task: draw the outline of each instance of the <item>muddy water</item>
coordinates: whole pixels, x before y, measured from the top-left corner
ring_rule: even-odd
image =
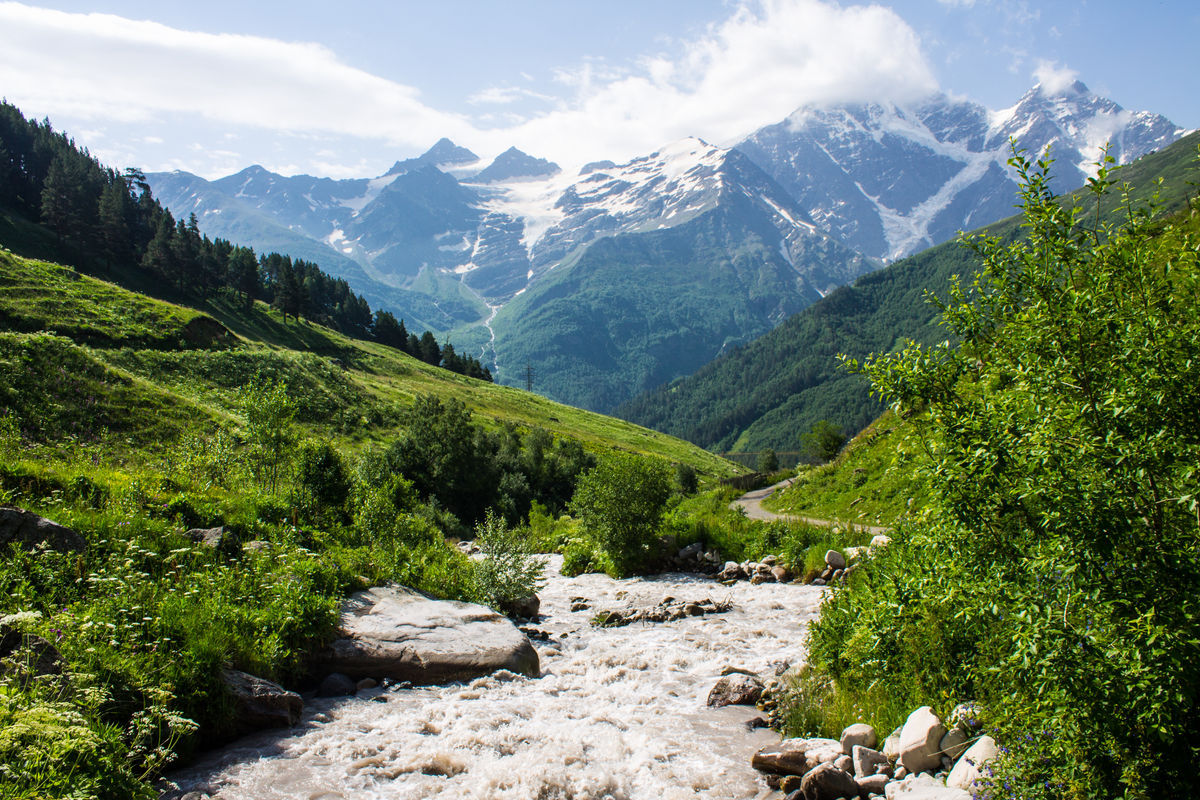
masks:
[[[754,750],[779,738],[769,731],[748,729],[743,723],[759,713],[751,707],[706,708],[706,696],[725,665],[740,666],[771,676],[780,663],[801,661],[803,629],[816,613],[820,588],[778,584],[722,586],[704,578],[676,574],[620,581],[593,574],[566,579],[557,572],[562,559],[551,560],[549,582],[541,592],[543,617],[536,626],[552,635],[550,641],[537,643],[543,675],[534,680],[505,673],[446,687],[361,692],[357,698],[307,701],[303,723],[290,732],[257,734],[211,755],[173,778],[181,788],[205,790],[227,800],[367,800],[401,798],[585,799],[762,798],[774,796],[748,763]],[[667,594],[681,600],[733,600],[732,612],[668,623],[601,629],[588,624],[596,611],[657,604]],[[587,597],[590,609],[571,612],[571,597]]]

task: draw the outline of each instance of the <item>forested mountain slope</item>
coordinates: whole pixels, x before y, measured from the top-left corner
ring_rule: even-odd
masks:
[[[751,344],[725,354],[688,377],[659,387],[622,406],[617,413],[625,418],[676,435],[717,451],[796,450],[801,436],[818,420],[829,419],[851,432],[862,429],[883,410],[871,397],[866,379],[844,373],[837,360],[839,353],[858,358],[896,348],[906,337],[926,344],[946,337],[933,323],[937,310],[925,300],[926,292],[945,295],[952,275],[968,275],[976,268],[973,254],[957,242],[948,242],[903,260],[833,292]],[[1181,208],[1195,191],[1195,162],[1200,133],[1195,133],[1118,171],[1118,179],[1129,183],[1135,196],[1146,197],[1158,190],[1164,212]],[[989,234],[1008,237],[1020,232],[1015,216],[986,229]]]

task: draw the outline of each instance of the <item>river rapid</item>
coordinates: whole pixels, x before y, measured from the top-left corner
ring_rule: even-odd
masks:
[[[503,672],[464,684],[410,689],[367,690],[338,700],[307,699],[302,723],[289,731],[258,733],[210,754],[170,778],[184,791],[200,790],[225,800],[379,800],[430,798],[672,800],[686,798],[777,798],[748,763],[756,748],[778,741],[777,733],[744,725],[760,713],[748,705],[709,710],[705,699],[725,666],[743,667],[770,678],[784,663],[801,663],[805,628],[818,610],[822,589],[798,584],[721,585],[705,577],[675,574],[616,581],[601,575],[561,576],[561,557],[550,557],[537,628],[550,634],[550,641],[535,641],[543,675],[533,680]],[[598,611],[657,605],[667,595],[683,601],[733,601],[732,611],[665,623],[598,629],[589,622]],[[571,612],[574,597],[587,598],[589,609]]]

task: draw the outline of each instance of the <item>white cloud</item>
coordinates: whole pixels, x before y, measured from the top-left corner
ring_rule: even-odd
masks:
[[[489,87],[473,94],[467,98],[467,102],[473,105],[508,105],[526,99],[532,99],[544,101],[551,101],[555,98],[531,90],[518,87]]]
[[[75,117],[137,122],[161,118],[164,114],[198,114],[210,120],[282,130],[312,130],[356,136],[369,135],[400,145],[420,146],[443,135],[456,136],[470,132],[470,125],[461,117],[432,109],[420,102],[418,90],[348,66],[324,46],[239,35],[217,35],[180,30],[149,21],[137,21],[106,14],[72,14],[13,3],[0,3],[0,85],[9,99]]]
[[[932,92],[938,88],[915,32],[895,12],[877,5],[842,7],[817,0],[766,0],[740,5],[728,20],[709,29],[704,36],[685,45],[680,55],[648,57],[626,74],[592,63],[558,77],[578,90],[574,102],[503,132],[521,148],[568,165],[596,158],[625,158],[652,150],[668,141],[693,134],[718,143],[731,143],[760,126],[781,120],[800,105],[879,100],[905,100]]]
[[[1078,79],[1078,72],[1063,66],[1059,66],[1057,62],[1043,60],[1039,60],[1036,68],[1033,73],[1035,79],[1048,94],[1058,94],[1069,88]]]
[[[831,0],[742,0],[727,19],[670,52],[615,66],[595,57],[553,76],[569,96],[556,99],[518,88],[486,88],[467,99],[483,106],[505,105],[532,97],[552,106],[520,115],[482,111],[472,118],[429,107],[416,88],[351,67],[325,46],[238,35],[197,33],[104,14],[71,14],[0,1],[0,86],[10,101],[41,113],[112,123],[156,123],[203,118],[203,127],[292,140],[278,161],[298,162],[304,170],[345,174],[367,150],[390,148],[424,149],[444,135],[488,157],[512,145],[570,168],[598,158],[624,159],[651,151],[672,140],[693,134],[718,143],[731,143],[758,127],[783,119],[802,104],[908,99],[937,89],[917,35],[894,11],[877,5],[841,7]],[[328,147],[332,137],[347,154],[342,168],[315,152]],[[198,170],[210,174],[228,158],[223,152]],[[306,133],[320,138],[323,144],[302,149]]]

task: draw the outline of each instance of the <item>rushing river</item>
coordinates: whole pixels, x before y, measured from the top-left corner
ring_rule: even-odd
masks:
[[[212,754],[172,778],[185,790],[200,789],[226,800],[373,800],[377,798],[583,799],[764,798],[774,795],[748,763],[756,748],[779,740],[770,730],[749,730],[744,723],[760,713],[750,706],[707,709],[706,696],[725,666],[743,667],[771,677],[781,663],[801,661],[804,628],[817,612],[821,589],[797,584],[721,585],[706,578],[677,574],[618,581],[597,574],[566,578],[559,574],[560,558],[551,559],[537,628],[551,633],[551,641],[536,642],[543,674],[535,680],[506,673],[442,687],[363,691],[355,699],[307,700],[302,724],[287,732],[262,732]],[[665,623],[596,629],[589,621],[600,610],[653,606],[669,594],[679,600],[732,600],[731,612]],[[587,597],[589,609],[571,612],[572,597]]]

